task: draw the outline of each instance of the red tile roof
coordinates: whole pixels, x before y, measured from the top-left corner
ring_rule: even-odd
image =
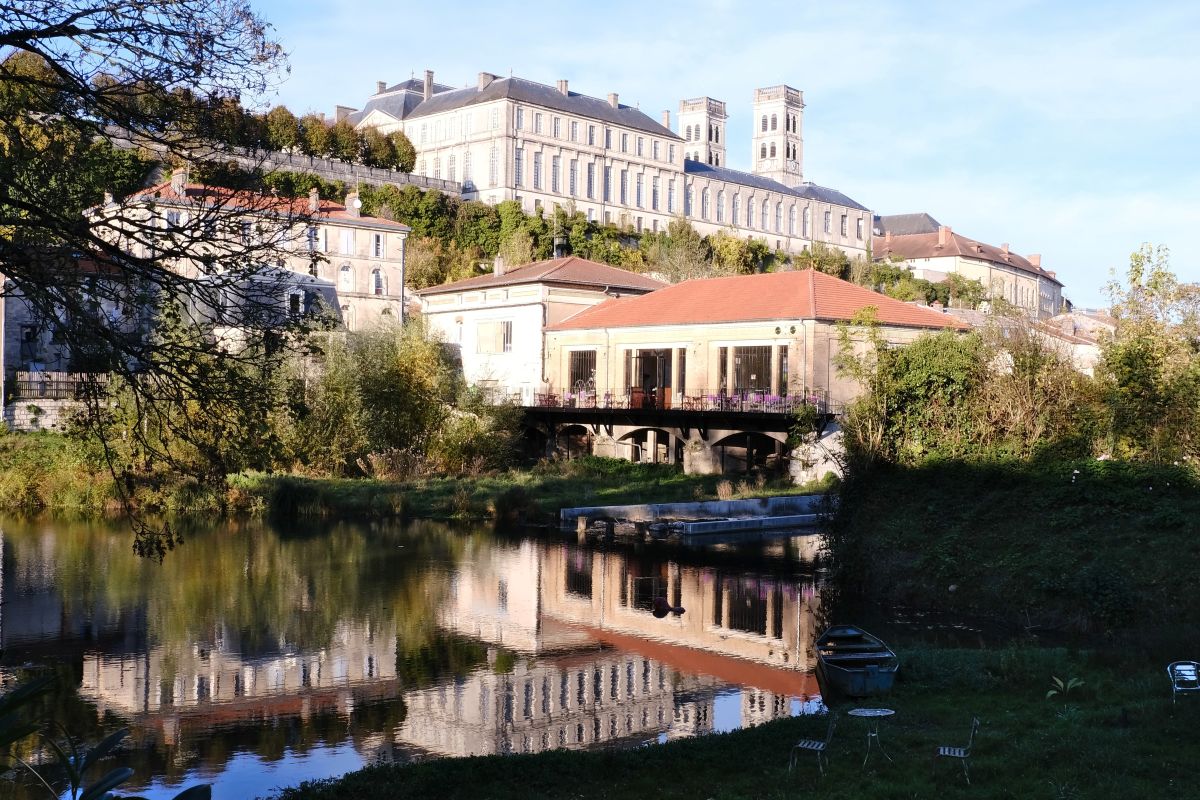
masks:
[[[432,295],[457,291],[535,283],[548,283],[629,290],[655,291],[669,285],[650,277],[602,263],[573,256],[531,263],[510,269],[502,275],[489,274],[420,290],[420,295]]]
[[[399,222],[376,217],[351,214],[345,205],[324,199],[320,199],[316,213],[310,211],[308,197],[289,199],[246,190],[232,190],[220,187],[192,183],[186,184],[182,196],[175,191],[170,180],[141,190],[130,196],[135,200],[154,200],[179,203],[208,203],[247,210],[298,215],[311,215],[319,218],[360,223],[370,226],[391,228],[400,231],[410,231],[410,227]]]
[[[1003,248],[979,242],[956,233],[949,232],[947,244],[939,244],[940,232],[933,232],[890,236],[874,236],[872,246],[872,253],[878,258],[885,258],[891,254],[906,259],[929,258],[958,256],[986,261],[1036,275],[1061,285],[1055,275],[1033,263],[1028,259]]]
[[[782,272],[685,281],[642,296],[613,299],[583,311],[549,329],[554,330],[724,323],[751,321],[811,319],[826,321],[849,321],[863,308],[874,305],[879,323],[891,326],[965,330],[970,326],[943,313],[897,300],[826,274],[811,269],[797,272]]]

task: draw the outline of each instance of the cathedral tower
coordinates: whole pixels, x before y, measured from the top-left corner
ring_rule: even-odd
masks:
[[[804,106],[802,92],[785,85],[756,89],[752,116],[753,134],[752,172],[795,188],[803,182],[802,156],[803,152],[802,132],[802,116]]]

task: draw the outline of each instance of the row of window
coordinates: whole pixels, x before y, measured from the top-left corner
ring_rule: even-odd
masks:
[[[745,205],[745,228],[756,228],[755,215],[756,207],[760,208],[757,225],[762,231],[784,232],[784,206],[782,201],[776,201],[772,207],[771,200],[763,200],[760,207],[752,200]],[[715,218],[710,203],[710,189],[701,189],[700,198],[699,219],[706,221],[712,219],[719,224],[726,222],[725,215],[726,206],[724,189],[716,191]],[[734,193],[729,208],[730,213],[729,224],[740,227],[741,199],[739,193]],[[805,206],[802,212],[800,234],[801,238],[811,238],[811,207]],[[787,208],[787,235],[797,236],[797,206],[793,204]],[[833,234],[833,211],[825,210],[823,222],[824,234]],[[693,191],[690,186],[685,195],[685,215],[690,216],[694,212]],[[849,234],[849,214],[840,214],[840,235],[846,238]],[[856,220],[856,238],[861,241],[864,237],[865,219],[859,216]]]
[[[764,113],[761,118],[761,122],[760,127],[762,132],[773,131],[778,129],[778,114],[765,115]],[[784,126],[787,133],[798,133],[799,118],[797,114],[785,113]]]
[[[620,169],[616,176],[617,182],[614,187],[614,167],[605,165],[598,176],[595,162],[588,162],[583,165],[581,186],[581,170],[577,159],[568,159],[566,169],[566,195],[597,200],[597,189],[603,202],[614,202],[614,188],[616,189],[616,203],[660,211],[661,195],[661,181],[659,176],[649,176],[648,186],[645,173],[637,172],[630,176],[630,169]],[[531,154],[531,189],[562,194],[563,158],[557,155],[551,156],[548,176],[543,173],[543,153],[538,151]],[[526,155],[522,147],[514,150],[514,186],[525,187],[525,169]],[[666,210],[670,214],[675,212],[675,179],[667,179]],[[598,177],[601,184],[597,188]]]
[[[430,142],[434,143],[459,139],[471,135],[473,127],[474,112],[467,112],[460,115],[455,115],[445,119],[435,120],[431,123],[422,121],[419,126],[409,125],[405,134],[412,140],[416,140],[422,145]],[[494,131],[500,128],[499,106],[492,107],[488,116],[489,128]]]
[[[704,125],[697,124],[696,126],[689,125],[685,127],[685,140],[690,141],[696,140],[697,141],[701,140],[704,132]],[[708,142],[720,143],[720,127],[713,123],[708,124]]]
[[[307,247],[309,252],[319,252],[334,253],[344,255],[356,255],[356,230],[347,228],[339,228],[337,240],[332,239],[330,228],[314,226],[308,226],[307,235]],[[371,233],[369,257],[374,258],[384,258],[384,233]]]
[[[714,152],[708,154],[708,164],[716,166],[721,166],[720,155],[721,154]],[[701,162],[702,158],[700,151],[695,151],[690,154],[685,154],[685,159],[688,159]]]
[[[370,273],[370,280],[368,288],[368,293],[378,296],[387,296],[387,277],[379,266],[375,266]],[[355,287],[355,270],[350,264],[343,264],[339,269],[337,283],[338,291],[349,292],[357,291]]]
[[[667,161],[675,162],[675,145],[668,142],[664,149],[660,140],[651,138],[647,148],[647,137],[622,131],[616,134],[612,128],[604,127],[603,132],[603,147],[610,150],[617,149],[623,153],[631,153],[638,157],[648,157],[660,162],[665,151]],[[586,135],[586,145],[597,146],[600,131],[595,124],[587,124],[586,129],[577,121],[569,119],[567,129],[569,142],[581,142],[581,136]],[[532,115],[533,121],[532,133],[539,135],[546,135],[543,112],[534,111]],[[551,117],[550,134],[553,138],[562,138],[563,118],[556,116]],[[515,110],[514,126],[517,131],[526,131],[525,118],[525,108],[518,106]]]
[[[769,146],[765,143],[760,145],[759,159],[774,158],[777,156],[777,150],[776,143],[770,143]],[[798,153],[798,147],[795,143],[785,142],[785,157],[789,160],[796,160]]]

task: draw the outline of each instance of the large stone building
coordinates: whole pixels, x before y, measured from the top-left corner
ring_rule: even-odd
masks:
[[[636,108],[620,103],[616,92],[602,100],[571,91],[565,79],[553,87],[520,78],[480,73],[475,86],[455,89],[435,83],[428,70],[423,81],[411,80],[389,87],[382,81],[361,110],[339,108],[338,113],[361,129],[373,127],[385,133],[402,129],[417,149],[417,174],[460,182],[463,197],[493,203],[516,199],[528,213],[560,206],[583,212],[589,220],[645,231],[663,230],[671,219],[683,215],[705,234],[724,229],[740,237],[761,239],[772,249],[797,254],[818,241],[833,245],[853,256],[868,253],[871,212],[839,192],[802,181],[802,93],[785,85],[756,90],[753,108],[753,172],[731,170],[726,163],[726,111],[724,102],[705,97],[680,102],[678,133],[671,129],[669,111],[656,120]]]

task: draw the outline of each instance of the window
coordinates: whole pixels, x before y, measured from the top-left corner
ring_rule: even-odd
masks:
[[[713,132],[713,139],[714,143],[720,143],[720,128],[714,125]]]
[[[523,185],[523,148],[515,148],[514,165],[514,183],[517,187]]]
[[[469,185],[471,182],[471,154],[469,150],[463,154],[463,160],[462,177],[464,185]]]
[[[307,227],[307,248],[310,253],[318,250],[318,227],[311,225]]]
[[[553,127],[552,134],[554,138],[561,138],[561,117],[553,117]]]
[[[842,237],[848,236],[848,217],[846,214],[842,214],[840,218],[840,233]]]
[[[668,213],[674,213],[675,209],[675,180],[672,179],[668,181],[667,200],[667,209]]]
[[[769,201],[764,199],[762,203],[760,222],[761,227],[764,231],[769,229]]]
[[[702,220],[707,220],[709,216],[709,190],[706,188],[701,191],[701,204],[700,215]]]
[[[524,109],[518,106],[515,111],[515,130],[522,130],[524,121]]]
[[[612,148],[612,130],[605,128],[605,142],[604,146],[607,150]]]
[[[182,217],[180,211],[176,210],[171,210],[166,212],[165,218],[167,227],[170,228],[176,228],[180,227]]]
[[[655,140],[652,143],[652,156],[654,160],[660,160],[660,145],[659,141]]]
[[[435,157],[433,161],[433,177],[436,179],[440,179],[441,175],[441,161],[440,157]]]
[[[811,208],[806,206],[803,210],[802,215],[802,238],[811,239]]]
[[[570,121],[570,140],[574,142],[578,141],[579,122],[575,121]]]
[[[384,241],[383,234],[375,233],[372,238],[372,258],[384,258]]]
[[[593,125],[588,125],[588,145],[594,146],[596,142],[596,127]]]
[[[572,197],[577,196],[578,192],[577,187],[577,171],[578,163],[576,159],[571,159],[569,163],[568,174],[568,189],[569,193]]]
[[[768,123],[767,116],[764,114],[761,119],[761,131],[765,132],[769,129],[767,127]]]
[[[668,144],[668,160],[673,163],[675,160],[675,144]]]
[[[824,214],[824,226],[823,224],[824,233],[830,234],[832,229],[832,215],[831,211],[826,211]]]
[[[643,207],[643,174],[639,172],[635,177],[635,205],[640,208]]]
[[[788,234],[790,236],[794,236],[796,232],[796,227],[797,215],[796,208],[793,204],[789,209]]]
[[[658,176],[652,177],[651,190],[651,206],[652,210],[659,210],[659,200],[660,180]]]
[[[611,202],[612,186],[612,167],[606,166],[604,167],[603,186],[603,200],[606,202]]]
[[[621,170],[620,174],[619,201],[623,205],[628,204],[628,170]]]
[[[765,159],[767,152],[767,147],[765,143],[760,146],[760,159]]]
[[[776,144],[771,142],[769,150],[769,154],[771,158],[775,158],[777,154]]]
[[[499,129],[499,111],[498,107],[494,107],[491,111],[491,129]]]
[[[588,163],[586,166],[586,196],[589,200],[594,198],[595,168],[595,163]]]
[[[447,179],[453,183],[456,179],[456,159],[453,154],[448,157],[447,172]]]
[[[685,188],[684,197],[684,216],[690,216],[693,212],[693,190],[690,186]]]
[[[644,137],[640,136],[636,138],[636,155],[640,157],[644,156]]]
[[[775,232],[778,233],[782,231],[782,203],[777,201],[775,208]]]
[[[772,113],[770,123],[770,129],[773,131],[777,129],[777,115],[773,114]]]
[[[532,156],[532,187],[535,189],[541,189],[542,185],[542,152],[535,152]]]
[[[344,264],[339,268],[338,281],[338,291],[354,291],[354,279],[353,268],[348,264]]]
[[[534,132],[541,135],[543,128],[543,116],[540,112],[534,113]]]
[[[859,217],[856,222],[856,229],[857,239],[861,241],[863,239],[864,225],[864,219]]]
[[[289,316],[296,317],[300,316],[302,308],[302,295],[299,293],[291,293],[289,296]]]
[[[628,143],[629,135],[626,133],[622,133],[620,139],[620,148],[621,152],[628,152]]]
[[[731,213],[731,224],[735,226],[739,225],[739,211],[740,199],[739,194],[735,193],[732,198]]]
[[[379,267],[375,267],[372,271],[371,276],[371,292],[376,296],[386,296],[387,292],[386,283],[386,279],[382,271]]]
[[[479,322],[477,328],[477,353],[490,354],[512,352],[512,321],[501,321]]]
[[[716,201],[715,217],[718,223],[722,223],[724,220],[724,213],[725,195],[723,190],[717,192]]]
[[[556,193],[560,192],[561,157],[556,155],[551,158],[551,169],[550,184],[551,192]]]
[[[578,392],[595,390],[595,384],[597,355],[595,350],[583,350],[569,352],[569,381],[568,390]]]
[[[747,200],[746,217],[746,227],[750,228],[754,227],[754,208],[755,208],[753,199]]]
[[[354,237],[355,233],[353,229],[342,229],[340,232],[340,248],[339,252],[342,254],[351,255],[354,253]]]
[[[684,137],[686,141],[692,141],[692,126],[688,125],[685,129],[685,137]]]
[[[427,136],[427,123],[422,123],[420,130],[420,143],[423,144],[426,142]]]
[[[495,187],[498,183],[498,149],[496,145],[492,145],[490,153],[489,168],[489,187]]]

